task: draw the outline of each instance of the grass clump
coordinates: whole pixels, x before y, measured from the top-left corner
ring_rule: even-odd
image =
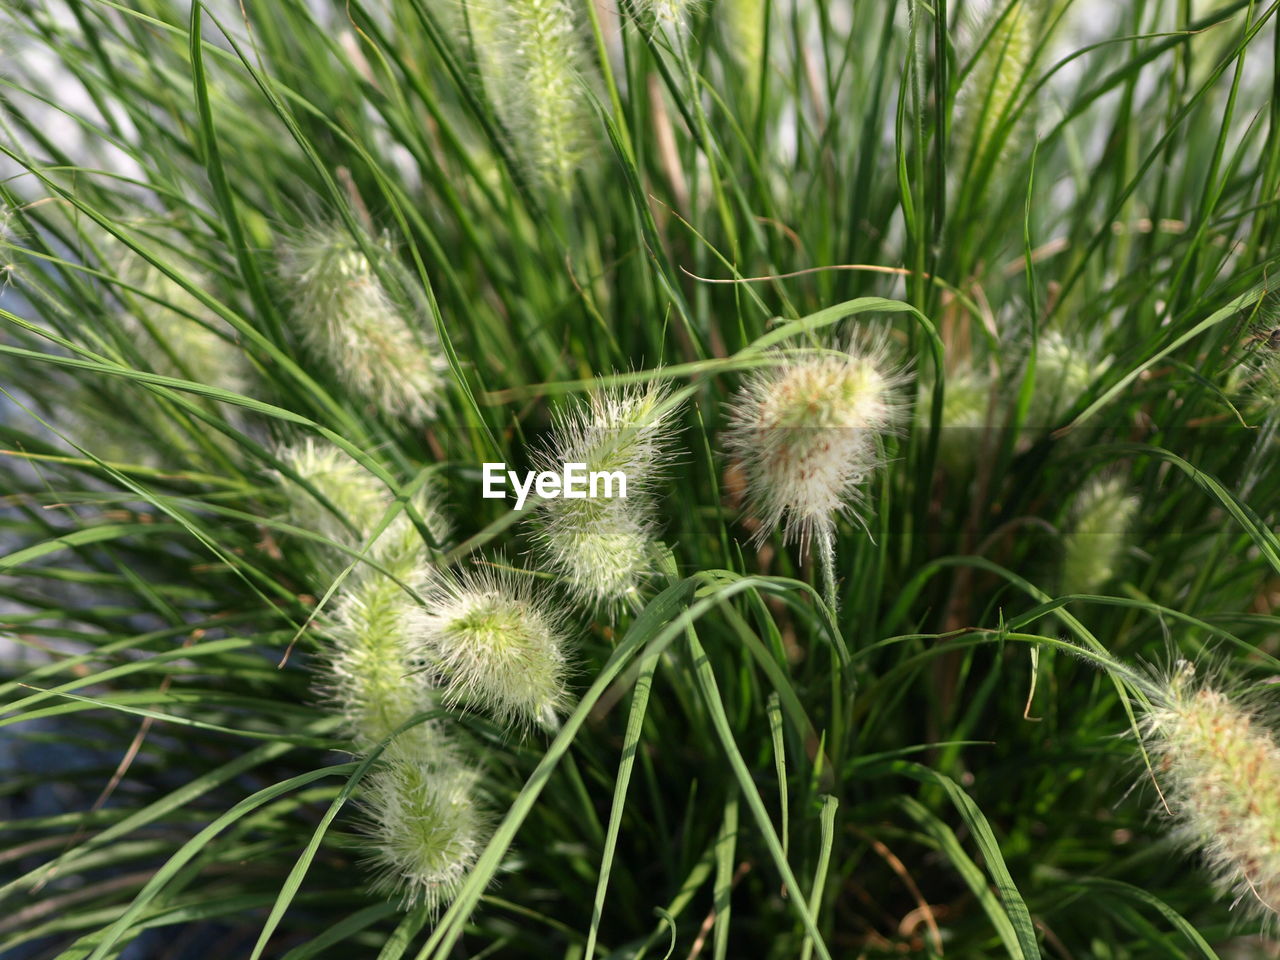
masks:
[[[654,958],[1231,957],[1275,937],[1273,691],[1280,575],[1276,301],[1280,147],[1275,6],[1242,0],[960,4],[759,2],[579,4],[556,0],[225,2],[20,0],[0,10],[0,464],[0,955],[76,957]],[[559,473],[567,461],[627,475],[628,497],[575,499],[539,490],[524,510],[484,492],[485,465]],[[1214,682],[1149,677],[1140,663],[1217,663]]]

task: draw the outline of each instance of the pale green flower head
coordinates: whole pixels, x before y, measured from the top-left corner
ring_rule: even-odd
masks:
[[[657,542],[648,528],[622,514],[606,523],[580,529],[568,524],[555,535],[556,562],[554,566],[562,585],[585,602],[618,600],[632,594],[653,574],[657,557]]]
[[[384,508],[385,488],[381,482],[342,450],[331,444],[308,437],[300,443],[280,450],[278,455],[296,474],[309,483],[332,505],[332,509],[304,487],[282,474],[279,478],[286,494],[287,515],[290,522],[341,543],[357,545],[366,533],[374,527]]]
[[[1111,357],[1103,355],[1093,342],[1080,338],[1071,338],[1057,331],[1052,331],[1042,335],[1037,343],[1034,388],[1025,423],[1031,429],[1047,429],[1059,426],[1062,418],[1080,399],[1111,362]]]
[[[670,458],[670,425],[680,407],[669,404],[669,389],[663,384],[651,384],[646,386],[596,392],[588,397],[585,403],[559,416],[556,423],[554,450],[544,455],[542,460],[554,463],[575,460],[586,463],[589,470],[619,470],[641,479],[656,477]]]
[[[126,251],[119,267],[121,278],[141,292],[129,294],[131,305],[138,309],[122,312],[120,321],[155,372],[167,376],[193,380],[240,394],[249,394],[254,381],[254,372],[247,356],[237,343],[234,329],[200,301],[186,288],[132,251]],[[193,277],[195,283],[204,283],[204,277]]]
[[[446,704],[483,710],[504,726],[524,727],[533,724],[554,727],[567,698],[568,656],[562,614],[534,588],[531,577],[504,569],[479,567],[463,573],[444,572],[436,576],[424,592],[424,605],[409,614],[409,632],[418,658],[438,675]]]
[[[687,28],[690,15],[700,5],[696,0],[632,0],[633,8],[643,21],[655,24],[659,29],[676,30],[683,30]]]
[[[484,88],[511,139],[514,156],[532,179],[548,190],[567,194],[574,176],[587,158],[587,146],[593,138],[592,120],[583,84],[590,71],[578,8],[566,0],[464,0],[476,59]]]
[[[376,539],[369,550],[369,558],[393,576],[403,579],[410,579],[419,567],[430,564],[429,548],[420,530],[406,510],[401,509]],[[437,545],[448,539],[451,528],[441,504],[441,492],[432,482],[426,482],[408,499]],[[383,506],[384,511],[391,505],[389,496]]]
[[[1026,89],[1025,78],[1032,58],[1039,21],[1034,4],[1020,0],[1010,4],[997,0],[987,6],[985,12],[973,16],[968,28],[967,57],[976,55],[973,66],[957,96],[953,130],[958,156],[975,165],[994,164],[997,170],[1010,155],[1011,135],[1008,125],[1017,99]]]
[[[758,90],[761,74],[767,67],[766,32],[766,16],[770,5],[763,0],[716,0],[714,9],[719,25],[725,36],[727,46],[746,78],[746,88],[751,91]]]
[[[438,696],[410,638],[409,619],[416,604],[406,588],[386,575],[350,579],[335,599],[326,619],[325,686],[329,701],[343,720],[345,733],[362,752],[382,741],[415,716],[438,706]],[[410,588],[423,586],[425,571]]]
[[[429,559],[429,550],[416,524],[402,507],[370,543],[394,501],[387,486],[339,447],[309,437],[301,443],[279,450],[278,457],[319,493],[323,500],[283,473],[278,476],[286,498],[286,517],[293,525],[308,529],[352,550],[367,549],[368,559],[394,576],[403,578]],[[450,527],[441,507],[438,491],[429,483],[420,487],[410,499],[437,544],[447,538]],[[351,556],[341,551],[329,551],[320,558],[328,569],[351,562]]]
[[[992,384],[991,378],[985,371],[967,362],[946,376],[938,448],[938,461],[945,472],[953,476],[968,475],[985,441],[984,430],[992,425],[989,420]],[[917,427],[928,429],[931,423],[932,387],[924,383],[920,392],[916,418]]]
[[[759,543],[780,527],[786,540],[797,540],[804,549],[815,535],[827,536],[841,513],[857,513],[862,485],[881,460],[880,441],[902,421],[903,407],[896,395],[902,376],[890,367],[883,341],[869,345],[780,351],[778,364],[753,375],[731,401],[726,446],[740,459],[746,472],[748,501],[762,523],[754,536]]]
[[[280,458],[332,505],[332,510],[304,486],[281,474],[289,521],[354,551],[365,551],[369,562],[358,566],[344,579],[323,615],[328,643],[323,653],[326,694],[343,721],[347,736],[362,750],[375,745],[412,717],[436,706],[435,695],[407,637],[405,619],[414,602],[414,593],[431,575],[430,552],[418,529],[402,509],[371,544],[373,534],[393,503],[386,486],[338,447],[309,439],[280,453]],[[422,488],[412,500],[433,536],[442,541],[448,529],[430,488]],[[349,552],[320,545],[314,552],[323,578],[334,577],[356,559]],[[330,585],[322,580],[315,588],[324,589]]]
[[[1063,538],[1064,548],[1062,579],[1062,591],[1069,594],[1093,593],[1110,581],[1119,571],[1128,542],[1128,535],[1139,508],[1139,501],[1127,492],[1123,477],[1093,479],[1079,491],[1072,506],[1069,520],[1070,528]]]
[[[588,471],[615,471],[626,475],[627,497],[544,500],[533,519],[541,560],[578,601],[594,606],[607,606],[634,594],[654,572],[659,546],[656,530],[657,493],[670,460],[678,406],[669,402],[669,390],[662,384],[598,392],[557,418],[550,444],[534,458],[540,469],[557,471],[566,463],[585,463]]]
[[[10,246],[16,243],[18,236],[14,223],[17,218],[17,212],[11,207],[0,204],[0,247]]]
[[[1179,837],[1187,847],[1198,852],[1224,894],[1233,897],[1233,905],[1243,913],[1261,919],[1274,928],[1280,909],[1280,749],[1274,732],[1255,713],[1211,685],[1198,681],[1190,664],[1183,662],[1154,698],[1143,719],[1143,737],[1162,799],[1157,809],[1174,820]]]
[[[387,895],[398,895],[406,908],[424,906],[432,915],[452,902],[489,839],[491,828],[479,794],[479,772],[463,764],[442,740],[433,747],[417,743],[404,747],[397,740],[383,753],[377,766],[364,782],[365,831],[372,852],[370,859],[378,873],[377,888]]]
[[[119,302],[111,323],[129,344],[132,352],[122,351],[99,331],[96,324],[84,327],[85,340],[95,350],[131,366],[139,364],[157,374],[200,383],[241,395],[253,395],[259,384],[255,368],[237,340],[235,329],[191,292],[115,237],[94,238],[99,252],[99,269],[119,280],[113,295]],[[208,445],[219,447],[228,457],[239,457],[237,445],[222,432],[205,430],[201,439],[177,424],[161,402],[124,380],[98,383],[92,389],[81,379],[63,389],[63,422],[70,437],[104,459],[167,469],[207,465]],[[179,259],[172,264],[195,287],[204,287],[209,279]],[[247,418],[242,408],[220,404],[220,413],[231,423],[243,429]],[[3,242],[0,238],[0,292],[5,283]],[[136,422],[118,416],[117,405],[128,405]]]
[[[283,247],[279,272],[288,292],[291,321],[307,353],[330,369],[340,384],[363,403],[386,416],[418,425],[429,421],[446,386],[443,374],[446,364],[429,317],[417,306],[421,295],[387,246],[368,240],[367,248],[378,251],[380,273],[369,260],[364,248],[342,226],[313,227]],[[388,287],[385,277],[394,279],[394,287]]]
[[[1248,403],[1266,416],[1280,406],[1280,297],[1272,293],[1261,300],[1243,339],[1241,361],[1233,370],[1227,388],[1237,391],[1244,391]]]

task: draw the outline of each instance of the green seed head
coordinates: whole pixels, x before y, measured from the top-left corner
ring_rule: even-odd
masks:
[[[1122,478],[1096,479],[1080,490],[1071,509],[1070,530],[1064,537],[1064,553],[1062,579],[1062,592],[1070,594],[1095,592],[1115,576],[1123,559],[1129,531],[1139,506],[1138,499],[1128,495]]]
[[[1244,388],[1253,405],[1268,414],[1280,405],[1280,331],[1280,295],[1270,294],[1260,301],[1250,329],[1243,339],[1242,361],[1234,372],[1232,387],[1236,389]]]
[[[727,447],[740,458],[746,471],[749,500],[762,522],[756,536],[761,541],[780,526],[787,540],[797,540],[804,548],[813,536],[831,530],[839,513],[855,511],[862,495],[860,487],[880,461],[879,442],[901,420],[901,408],[894,394],[900,378],[890,370],[881,344],[864,350],[852,345],[846,349],[793,351],[784,355],[783,363],[751,378],[732,400]]]
[[[1093,344],[1083,340],[1070,338],[1054,330],[1043,335],[1037,345],[1034,390],[1026,419],[1026,426],[1035,429],[1049,429],[1060,425],[1060,420],[1080,399],[1110,362],[1110,357],[1100,356],[1100,352]]]
[[[497,568],[482,568],[461,574],[440,574],[425,592],[425,604],[410,615],[409,628],[418,658],[437,672],[447,703],[485,710],[503,725],[554,725],[566,699],[567,647],[559,613],[533,593],[529,578]]]
[[[291,523],[319,534],[338,545],[367,552],[368,559],[396,577],[404,578],[429,559],[429,551],[417,526],[402,507],[383,528],[384,520],[394,501],[386,485],[338,447],[308,438],[300,444],[280,450],[278,457],[299,477],[309,483],[320,497],[282,472],[279,477],[285,495],[287,520]],[[437,544],[448,536],[448,523],[439,504],[439,493],[432,485],[426,483],[412,496],[411,502]],[[326,570],[340,569],[351,562],[351,556],[343,551],[323,551],[319,559]]]
[[[254,381],[253,370],[246,355],[236,342],[234,330],[183,286],[130,250],[119,269],[122,279],[140,292],[128,294],[131,308],[120,315],[120,322],[155,372],[167,376],[193,380],[241,394],[248,393]],[[194,282],[203,284],[203,278],[196,277]]]
[[[746,78],[745,88],[753,92],[758,90],[762,71],[766,68],[766,14],[769,8],[763,0],[717,0],[714,10],[720,27],[724,34],[726,46]]]
[[[958,94],[954,127],[957,156],[977,170],[989,165],[998,170],[1010,156],[1013,111],[1034,52],[1037,17],[1031,4],[1017,0],[1012,4],[998,2],[990,8],[985,18],[977,18],[970,27],[972,55],[976,54],[972,69]]]
[[[619,600],[633,593],[652,575],[656,557],[657,541],[646,527],[620,516],[586,529],[567,527],[555,535],[557,557],[554,568],[563,586],[576,596],[589,603],[599,603]]]
[[[1223,891],[1234,896],[1238,909],[1274,924],[1280,909],[1280,748],[1273,733],[1255,715],[1213,687],[1197,682],[1189,664],[1182,664],[1146,714],[1143,733],[1162,798],[1160,809],[1172,818],[1185,845],[1199,852]]]
[[[695,0],[632,0],[635,11],[644,23],[653,23],[658,29],[682,30],[687,27],[689,17],[698,4]]]
[[[379,251],[380,275],[359,243],[342,227],[315,227],[284,248],[279,273],[289,292],[292,321],[306,351],[329,369],[343,387],[377,412],[415,424],[425,423],[432,416],[445,384],[442,374],[444,366],[431,321],[415,306],[414,286],[389,250],[369,240],[367,247]]]
[[[411,640],[408,622],[414,603],[404,587],[385,575],[355,579],[339,593],[328,616],[326,659],[328,697],[343,721],[347,736],[363,752],[382,741],[415,716],[437,707],[437,694]]]
[[[589,100],[582,86],[589,67],[575,6],[565,0],[465,0],[476,59],[484,87],[512,141],[513,152],[528,174],[547,190],[568,193],[575,174],[583,164],[592,135]]]
[[[401,746],[397,741],[384,752],[376,769],[366,779],[364,792],[365,828],[372,850],[371,860],[380,875],[376,885],[385,894],[398,894],[407,908],[422,905],[434,914],[453,900],[489,839],[489,820],[479,799],[479,774],[461,763],[444,743]]]
[[[991,379],[984,371],[967,363],[946,376],[938,448],[938,456],[941,467],[949,476],[960,477],[968,474],[973,468],[976,456],[983,448],[984,432],[990,425]],[[927,428],[931,421],[931,388],[926,385],[921,391],[917,412],[917,425]]]
[[[573,595],[585,604],[602,606],[618,602],[635,591],[652,574],[659,546],[656,533],[657,491],[671,455],[672,422],[679,409],[668,404],[668,391],[661,385],[596,393],[585,403],[558,418],[550,445],[535,458],[540,469],[558,471],[566,463],[586,463],[588,471],[620,472],[626,476],[627,497],[546,500],[533,518],[542,560]]]
[[[338,447],[307,438],[301,444],[280,450],[278,456],[293,472],[313,487],[320,498],[283,473],[280,478],[286,497],[288,519],[295,525],[320,533],[336,542],[356,546],[367,532],[373,529],[383,509],[385,487],[359,464]]]

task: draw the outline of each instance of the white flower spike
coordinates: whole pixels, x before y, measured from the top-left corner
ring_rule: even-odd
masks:
[[[558,419],[550,445],[535,458],[542,469],[556,470],[566,463],[585,463],[587,471],[618,472],[626,476],[626,497],[545,500],[535,520],[542,559],[579,601],[596,607],[615,603],[631,595],[653,573],[660,547],[655,531],[657,510],[656,491],[671,456],[672,423],[679,410],[663,384],[600,392]]]
[[[1240,910],[1274,924],[1280,911],[1280,744],[1257,716],[1209,685],[1196,681],[1191,665],[1183,662],[1146,716],[1143,731],[1161,793],[1161,808],[1176,820],[1179,835],[1190,848],[1198,850],[1223,891],[1233,895]]]
[[[515,157],[537,182],[550,190],[567,193],[575,174],[582,163],[591,134],[588,100],[581,87],[588,61],[574,6],[565,0],[466,0],[466,10],[476,57],[484,87],[512,141]]]
[[[881,461],[881,441],[904,417],[896,392],[902,378],[888,366],[886,342],[878,339],[865,348],[851,342],[846,348],[802,349],[779,352],[779,363],[752,376],[731,402],[726,446],[740,459],[746,476],[748,501],[760,521],[753,538],[758,544],[780,527],[786,541],[796,540],[803,551],[816,541],[824,579],[824,599],[833,611],[838,603],[835,564],[835,523],[842,512],[858,516],[863,483]]]
[[[793,350],[779,354],[779,363],[752,376],[731,402],[727,446],[741,461],[746,471],[749,501],[762,523],[754,537],[761,542],[780,527],[787,541],[797,541],[803,550],[814,537],[828,537],[840,513],[855,513],[862,498],[861,485],[881,461],[880,442],[903,420],[903,407],[895,392],[903,377],[890,367],[883,340],[868,347]]]
[[[1064,594],[1093,593],[1114,577],[1122,562],[1128,534],[1139,507],[1139,500],[1127,493],[1122,477],[1094,479],[1079,491],[1072,506],[1069,531],[1064,537],[1062,587]]]
[[[499,567],[479,568],[463,573],[441,573],[424,591],[424,605],[409,613],[408,627],[418,660],[429,666],[440,678],[445,703],[484,710],[502,725],[554,727],[565,703],[568,660],[562,614],[535,594],[528,577]]]
[[[406,747],[396,740],[384,751],[375,770],[364,781],[365,830],[372,849],[370,859],[379,874],[375,886],[385,894],[399,895],[406,909],[422,905],[433,915],[453,900],[491,835],[489,819],[478,799],[479,773],[459,760],[443,741],[432,751],[424,751],[412,740]]]
[[[292,524],[313,531],[338,544],[356,550],[368,546],[368,558],[396,577],[406,578],[430,557],[421,533],[405,509],[398,511],[372,544],[367,543],[394,501],[386,485],[337,446],[309,438],[297,445],[279,450],[278,457],[318,492],[329,505],[300,484],[281,474],[280,479],[286,498],[286,516]],[[410,499],[436,543],[443,542],[450,530],[434,487],[426,483]],[[320,559],[331,571],[337,562],[344,566],[352,560],[348,554],[329,551],[334,555],[322,555]]]
[[[389,289],[358,242],[341,227],[314,227],[285,247],[280,264],[281,276],[291,295],[290,314],[306,351],[328,367],[346,390],[381,413],[417,425],[425,423],[433,414],[445,384],[442,374],[444,364],[430,319],[414,306],[413,284],[390,252],[371,240],[367,246],[380,251],[380,268],[402,289]]]

